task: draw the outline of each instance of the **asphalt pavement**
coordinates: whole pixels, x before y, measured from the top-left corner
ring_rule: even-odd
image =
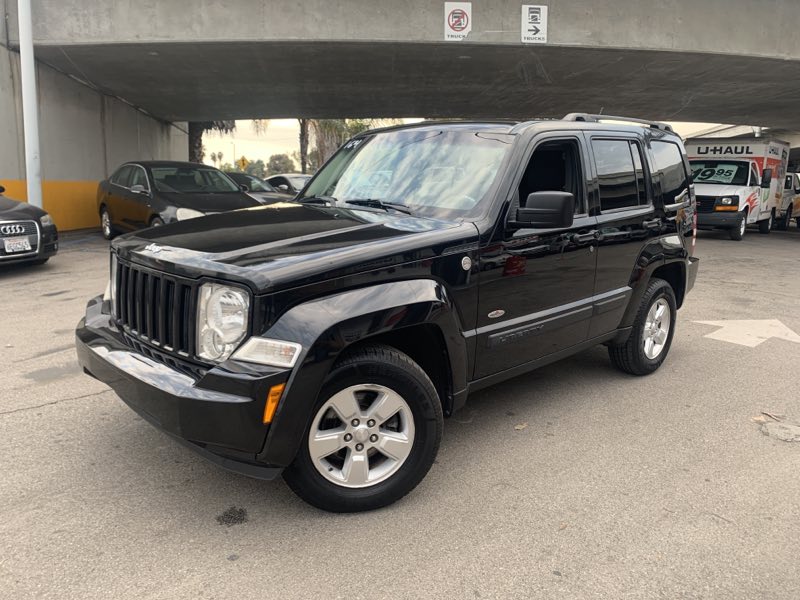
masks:
[[[282,481],[261,482],[226,472],[192,453],[139,419],[106,386],[81,373],[75,358],[72,333],[88,299],[105,289],[108,269],[107,243],[95,235],[66,236],[60,253],[44,266],[0,269],[2,380],[0,398],[0,599],[373,598],[651,598],[798,599],[800,593],[800,441],[792,442],[792,423],[800,423],[800,345],[790,334],[800,332],[800,230],[761,235],[751,230],[742,242],[731,242],[725,234],[701,233],[696,246],[701,263],[697,284],[680,313],[672,350],[664,366],[652,376],[636,379],[613,370],[602,346],[472,396],[465,409],[447,421],[438,460],[420,487],[394,506],[367,514],[337,515],[320,512],[297,499]],[[776,324],[730,323],[774,319]],[[774,336],[760,341],[760,330]]]

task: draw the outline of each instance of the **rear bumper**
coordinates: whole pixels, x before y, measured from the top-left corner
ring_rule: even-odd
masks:
[[[711,212],[709,213],[697,213],[697,226],[701,229],[724,228],[731,228],[738,227],[743,214],[740,212]]]
[[[282,467],[268,464],[258,460],[257,455],[263,448],[269,426],[262,423],[265,402],[269,388],[288,379],[290,371],[231,362],[210,369],[203,374],[197,374],[171,367],[134,350],[126,341],[124,335],[111,321],[99,297],[87,305],[86,317],[79,323],[76,332],[76,345],[79,363],[87,373],[110,386],[127,405],[153,425],[224,468],[256,478],[273,479],[282,472]]]
[[[696,281],[697,275],[699,268],[699,258],[693,257],[689,257],[687,261],[687,271],[686,294],[693,288]]]

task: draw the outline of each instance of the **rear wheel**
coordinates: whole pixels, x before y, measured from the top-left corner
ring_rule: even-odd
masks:
[[[739,224],[728,231],[732,240],[738,241],[742,240],[745,234],[747,225],[747,213],[743,212],[740,217]]]
[[[635,375],[645,375],[653,372],[661,366],[669,351],[674,332],[677,311],[674,291],[670,285],[662,279],[654,278],[650,282],[642,300],[628,340],[623,345],[609,346],[608,351],[613,365],[624,372]]]
[[[779,229],[784,230],[789,230],[791,224],[792,218],[792,209],[793,209],[792,205],[789,205],[786,210],[786,212],[784,216],[781,220],[779,224]]]
[[[102,206],[100,213],[100,217],[102,233],[105,239],[110,240],[116,235],[116,231],[113,226],[111,220],[110,214],[105,206]]]
[[[443,419],[441,404],[433,383],[422,368],[404,353],[387,346],[369,346],[358,351],[335,366],[322,389],[302,446],[292,465],[284,471],[284,477],[290,487],[305,501],[321,509],[336,512],[354,512],[375,509],[391,504],[408,493],[424,478],[434,461],[441,439]]]
[[[758,222],[759,233],[763,234],[767,234],[771,231],[774,221],[775,212],[773,208],[770,214],[769,218]]]
[[[156,216],[151,219],[150,224],[151,227],[157,227],[162,226],[165,224],[163,220],[160,217]]]

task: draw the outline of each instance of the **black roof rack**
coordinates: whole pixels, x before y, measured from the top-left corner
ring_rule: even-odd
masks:
[[[569,113],[562,120],[569,121],[598,122],[605,121],[618,121],[635,123],[648,126],[648,127],[665,131],[673,132],[673,128],[669,125],[662,122],[626,117],[608,115],[581,113]]]

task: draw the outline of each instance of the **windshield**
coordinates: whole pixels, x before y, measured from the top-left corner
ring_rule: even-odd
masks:
[[[747,185],[749,168],[749,162],[733,161],[690,161],[690,163],[695,183],[702,183],[726,185],[737,185],[742,186]]]
[[[245,176],[245,183],[248,187],[250,191],[257,192],[275,192],[274,188],[267,183],[253,176]]]
[[[239,187],[227,176],[222,172],[212,168],[194,167],[153,167],[151,171],[155,184],[156,189],[161,192],[194,193],[215,193],[236,192],[240,191]]]
[[[465,215],[482,200],[496,176],[502,160],[511,146],[513,135],[483,132],[446,130],[416,130],[412,129],[379,133],[354,139],[345,144],[320,172],[300,199],[315,196],[333,197],[341,204],[348,200],[372,200],[405,205],[415,213],[440,218],[453,218]]]

